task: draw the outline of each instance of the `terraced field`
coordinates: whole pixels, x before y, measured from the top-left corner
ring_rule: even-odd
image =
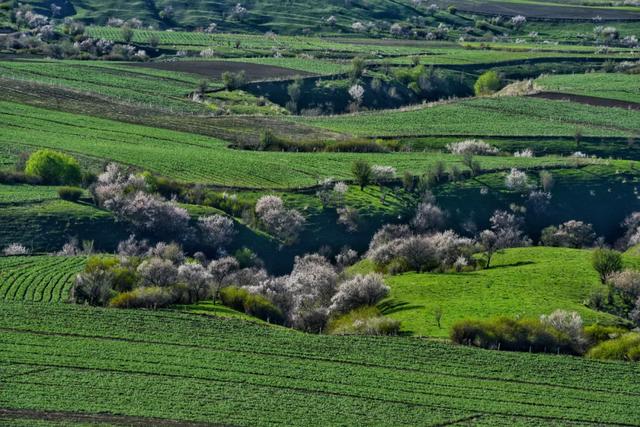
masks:
[[[569,357],[491,352],[409,338],[328,337],[303,334],[278,328],[260,326],[233,319],[224,320],[174,312],[123,311],[54,305],[5,303],[0,314],[0,356],[4,362],[0,370],[3,386],[0,390],[0,418],[42,419],[55,412],[66,421],[82,418],[95,422],[119,419],[157,424],[166,419],[207,423],[213,420],[225,420],[225,424],[263,426],[284,423],[288,425],[325,425],[334,423],[378,425],[440,425],[445,424],[592,425],[613,424],[636,425],[639,418],[640,387],[634,379],[640,372],[637,364],[598,362]]]
[[[85,257],[23,256],[19,257],[0,257],[0,301],[10,301],[55,302],[66,302],[69,297],[69,290],[77,273],[81,271],[85,261]]]
[[[550,75],[544,76],[536,80],[536,83],[540,85],[544,90],[555,92],[624,101],[640,104],[640,75],[636,74],[604,73],[588,73],[580,75]]]
[[[105,66],[104,62],[90,61],[0,61],[0,71],[4,78],[47,84],[84,92],[89,92],[104,96],[112,97],[122,102],[153,105],[157,108],[188,112],[208,112],[207,106],[188,100],[187,96],[196,89],[200,79],[196,76],[177,72],[168,73],[145,68],[135,68],[123,66]]]
[[[640,113],[632,111],[596,107],[569,102],[517,97],[504,97],[502,98],[480,98],[400,111],[375,112],[341,116],[312,118],[304,118],[305,123],[334,131],[363,136],[432,136],[436,135],[515,136],[573,136],[578,128],[586,136],[632,136],[640,133]]]
[[[365,159],[374,164],[392,165],[401,173],[405,171],[420,172],[440,160],[450,164],[457,163],[462,167],[460,157],[441,153],[397,153],[393,154],[375,153],[356,154],[348,153],[290,153],[245,151],[229,149],[223,141],[191,134],[120,123],[91,117],[58,112],[11,103],[1,102],[3,111],[0,115],[0,126],[4,126],[6,130],[0,137],[0,142],[28,147],[45,147],[63,150],[100,159],[109,159],[185,181],[204,183],[233,187],[278,188],[291,188],[315,185],[320,178],[332,177],[351,180],[350,166],[355,159]],[[500,168],[566,164],[568,160],[555,157],[535,158],[515,158],[485,157],[479,159],[485,168]],[[572,128],[564,126],[567,132]]]

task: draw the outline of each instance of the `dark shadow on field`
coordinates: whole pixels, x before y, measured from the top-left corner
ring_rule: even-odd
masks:
[[[382,314],[386,315],[391,314],[402,311],[423,308],[425,307],[422,305],[410,304],[409,302],[396,299],[392,298],[381,303],[377,305],[378,308]]]
[[[535,262],[531,261],[519,261],[517,262],[508,264],[504,264],[493,266],[493,265],[488,268],[490,270],[496,269],[507,268],[519,267],[521,266],[535,264]]]

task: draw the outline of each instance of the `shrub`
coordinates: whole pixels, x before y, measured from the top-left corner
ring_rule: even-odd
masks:
[[[562,310],[556,310],[549,315],[542,315],[539,320],[545,325],[550,326],[564,334],[570,339],[574,347],[574,350],[579,353],[583,352],[586,342],[583,329],[583,322],[581,316],[575,312],[569,312]]]
[[[492,94],[499,90],[502,84],[502,81],[499,75],[494,71],[487,71],[480,76],[477,80],[474,86],[474,91],[477,96],[483,96]]]
[[[237,287],[226,287],[220,291],[220,298],[223,305],[272,323],[280,324],[284,323],[284,317],[281,310],[263,296],[251,293],[245,289]]]
[[[460,155],[470,154],[473,155],[493,155],[498,153],[498,149],[481,140],[473,139],[470,139],[459,142],[446,144],[446,147],[449,152],[453,154]]]
[[[284,203],[280,197],[273,195],[267,195],[260,198],[256,203],[255,211],[258,218],[265,231],[280,239],[287,244],[295,242],[304,225],[305,221],[304,217],[296,210],[292,209],[289,210],[284,207]]]
[[[243,308],[245,313],[271,323],[280,324],[284,324],[284,317],[281,310],[263,296],[254,294],[248,294],[243,303]]]
[[[337,292],[331,299],[330,312],[341,314],[365,305],[374,305],[388,295],[390,289],[385,284],[381,275],[377,274],[369,274],[365,276],[358,274],[352,279],[339,284]]]
[[[576,248],[580,248],[593,245],[595,239],[595,235],[592,225],[581,221],[572,220],[564,223],[558,227],[552,226],[546,228],[542,230],[541,240],[544,245],[548,246],[552,246]]]
[[[12,243],[5,247],[2,251],[2,252],[4,256],[18,256],[29,255],[31,252],[28,248],[21,244],[17,243]]]
[[[605,341],[594,347],[587,353],[587,357],[595,359],[610,360],[640,361],[640,333],[629,333],[617,338]]]
[[[329,321],[327,328],[328,333],[334,335],[398,335],[400,328],[400,321],[382,316],[377,308],[373,307],[361,307],[339,317],[334,318]]]
[[[368,185],[369,185],[373,177],[373,173],[371,165],[367,162],[363,160],[356,160],[352,165],[352,173],[361,190]]]
[[[439,207],[432,203],[428,202],[423,202],[418,205],[414,218],[410,221],[413,228],[420,232],[434,231],[442,228],[445,223],[445,214]]]
[[[68,201],[77,202],[83,194],[83,189],[76,187],[60,187],[58,190],[58,194],[60,199]]]
[[[94,306],[105,306],[113,294],[113,284],[114,276],[112,272],[104,269],[95,269],[90,271],[86,271],[77,275],[75,282],[71,289],[70,295],[73,302],[80,304],[88,304]]]
[[[626,329],[620,327],[614,326],[605,326],[597,324],[593,324],[595,325],[590,325],[584,328],[584,335],[586,339],[590,346],[594,346],[606,341],[620,337],[628,332]]]
[[[164,308],[174,303],[174,297],[169,289],[157,287],[144,287],[135,289],[129,292],[120,293],[109,301],[109,306],[116,308],[142,308],[153,309]]]
[[[527,173],[514,168],[512,168],[510,172],[506,175],[505,180],[505,185],[508,189],[516,191],[524,191],[530,188],[528,180]]]
[[[80,166],[76,159],[66,154],[47,149],[42,149],[31,154],[26,164],[25,171],[27,175],[39,177],[44,183],[56,185],[67,184],[79,184],[82,180],[82,175]]]
[[[203,240],[216,247],[220,247],[230,243],[235,234],[234,223],[230,218],[220,215],[212,215],[198,218],[198,224]]]
[[[592,266],[599,274],[601,282],[605,283],[608,276],[615,272],[620,271],[623,266],[622,257],[620,253],[614,250],[606,249],[597,249],[593,252],[592,259]]]
[[[504,317],[485,320],[469,319],[456,323],[451,330],[451,340],[457,344],[471,345],[488,349],[494,349],[512,351],[550,352],[577,354],[576,350],[568,336],[549,325],[544,323],[537,319],[512,319]]]
[[[143,286],[155,286],[164,287],[175,284],[177,280],[178,270],[174,264],[170,260],[166,260],[159,258],[152,258],[143,262],[138,266],[137,271]]]

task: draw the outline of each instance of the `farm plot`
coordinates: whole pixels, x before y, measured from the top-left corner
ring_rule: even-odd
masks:
[[[443,135],[508,136],[574,136],[577,128],[581,130],[585,136],[631,136],[640,132],[640,112],[596,107],[569,102],[517,97],[503,97],[501,98],[480,98],[401,111],[374,112],[332,117],[304,118],[305,123],[334,131],[363,136],[426,136]]]
[[[41,83],[49,85],[60,86],[74,90],[94,93],[104,96],[111,97],[123,102],[152,105],[158,108],[189,112],[204,112],[209,111],[205,105],[189,101],[187,95],[194,91],[198,84],[198,78],[190,75],[177,72],[160,74],[144,68],[110,67],[94,62],[66,61],[1,61],[0,68],[3,78]]]
[[[276,188],[293,188],[315,185],[319,179],[328,177],[351,179],[350,166],[355,159],[364,159],[374,164],[383,164],[397,167],[399,174],[407,170],[418,174],[437,161],[462,166],[460,157],[441,153],[362,153],[301,153],[255,152],[229,149],[221,140],[190,134],[121,123],[90,117],[58,112],[12,103],[1,102],[0,124],[4,129],[0,142],[35,147],[45,147],[63,150],[96,158],[116,161],[185,181],[233,187]],[[484,157],[479,159],[485,168],[506,168],[516,166],[522,167],[565,164],[566,160],[555,157],[527,158]]]
[[[365,45],[347,44],[318,37],[290,36],[280,36],[270,37],[263,35],[221,33],[215,34],[209,34],[198,32],[174,32],[143,30],[134,30],[133,42],[144,44],[153,36],[159,37],[161,47],[190,50],[201,50],[207,48],[213,48],[219,54],[232,57],[259,56],[273,56],[273,53],[281,50],[291,53],[317,53],[323,56],[338,56],[346,54],[378,54],[388,56],[419,54],[425,51],[425,47],[419,46],[396,46],[383,43],[372,45]],[[94,26],[88,26],[85,33],[91,37],[102,38],[119,42],[123,42],[121,30],[117,28]]]
[[[450,5],[454,5],[461,11],[484,15],[497,16],[508,16],[523,15],[530,19],[581,21],[586,21],[598,18],[605,20],[640,20],[640,12],[618,8],[589,7],[543,4],[536,4],[532,2],[510,1],[493,1],[484,2],[473,0],[456,0],[452,2],[441,0],[435,2],[445,8]]]
[[[58,196],[56,187],[23,185],[8,185],[0,184],[0,207],[10,205],[32,203],[58,199]]]
[[[50,304],[3,304],[0,313],[2,381],[0,392],[0,416],[6,419],[17,413],[40,419],[50,412],[89,417],[112,415],[219,424],[263,426],[284,423],[288,425],[332,425],[338,420],[347,425],[432,425],[471,421],[488,424],[637,425],[639,417],[640,387],[635,379],[640,372],[637,364],[595,362],[574,357],[493,352],[408,338],[370,337],[334,337],[303,334],[275,327],[260,326],[234,319],[218,319],[175,312],[122,311]]]
[[[599,99],[606,99],[622,101],[635,104],[640,108],[640,75],[636,74],[608,73],[588,73],[579,75],[546,75],[537,79],[536,83],[546,91],[580,95],[586,97],[593,97]]]
[[[70,287],[76,274],[82,270],[85,261],[85,257],[25,256],[20,257],[6,257],[0,258],[0,300],[11,301],[58,302],[63,302],[67,300]]]
[[[221,76],[224,72],[231,72],[233,73],[244,72],[248,81],[289,78],[297,76],[305,77],[314,75],[313,73],[270,65],[253,63],[226,61],[186,61],[159,62],[131,63],[130,66],[181,72],[200,75],[211,79],[220,80]]]

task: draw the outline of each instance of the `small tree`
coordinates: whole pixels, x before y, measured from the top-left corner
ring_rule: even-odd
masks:
[[[25,172],[27,175],[36,176],[42,179],[44,183],[57,185],[60,184],[79,184],[82,180],[82,175],[80,166],[76,159],[66,154],[47,149],[43,149],[32,153],[26,163]]]
[[[492,94],[499,90],[502,84],[500,76],[494,71],[487,71],[480,76],[477,80],[474,86],[475,94],[478,96],[484,96]]]
[[[607,249],[597,249],[593,252],[592,261],[592,266],[599,274],[600,279],[602,283],[606,282],[608,276],[615,272],[620,271],[623,267],[622,257],[619,251]]]
[[[368,185],[370,184],[372,177],[372,169],[371,165],[367,162],[363,160],[356,160],[352,165],[352,172],[357,183],[359,184],[361,191]]]
[[[124,42],[129,44],[132,40],[134,36],[134,32],[133,31],[130,27],[126,26],[121,28],[121,36]]]

